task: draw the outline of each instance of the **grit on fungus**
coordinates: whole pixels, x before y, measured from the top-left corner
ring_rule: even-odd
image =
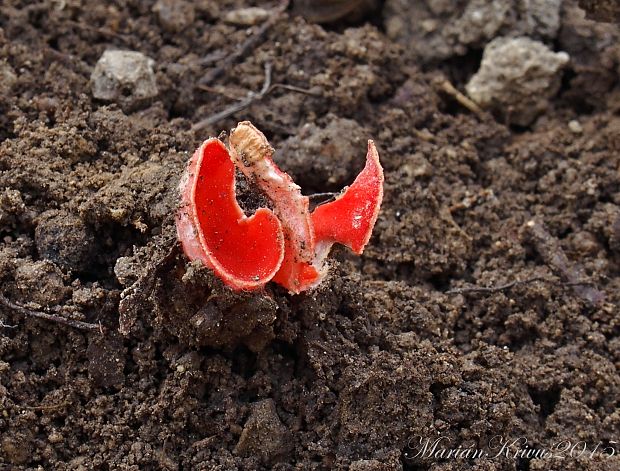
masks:
[[[208,139],[193,155],[180,185],[182,205],[177,215],[177,232],[185,253],[192,260],[199,260],[215,271],[226,284],[235,290],[250,290],[260,288],[271,280],[285,287],[292,293],[298,293],[318,285],[327,273],[326,258],[334,243],[341,243],[360,255],[370,237],[377,218],[383,195],[383,172],[374,143],[369,141],[365,167],[352,184],[333,201],[319,206],[310,214],[308,197],[304,195],[288,174],[279,169],[272,158],[273,150],[264,135],[249,122],[242,122],[230,133],[230,150],[218,139]],[[273,211],[260,207],[253,216],[247,217],[237,203],[235,195],[235,166],[272,201]]]

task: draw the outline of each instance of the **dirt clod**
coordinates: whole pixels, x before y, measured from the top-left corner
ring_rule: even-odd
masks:
[[[193,3],[181,0],[158,0],[153,7],[152,10],[157,16],[159,22],[163,29],[170,33],[177,33],[181,31],[185,28],[191,27],[195,19],[195,7]]]
[[[70,294],[71,290],[65,285],[64,276],[60,269],[51,261],[26,261],[17,267],[15,274],[15,283],[20,296],[19,300],[21,304],[31,302],[41,306],[50,306],[58,304]]]
[[[579,0],[579,6],[585,10],[588,18],[605,22],[620,22],[620,6],[615,0]]]
[[[484,48],[488,42],[497,37],[510,37],[525,36],[548,42],[555,38],[560,27],[561,0],[537,0],[525,2],[518,0],[502,0],[496,1],[474,0],[455,2],[440,0],[429,0],[425,2],[411,2],[407,0],[387,0],[384,12],[387,35],[404,46],[407,54],[425,62],[433,62],[455,56],[464,55],[471,50]]]
[[[39,257],[50,260],[63,269],[77,271],[90,265],[94,247],[94,236],[79,217],[67,212],[53,210],[42,213],[39,217],[35,231],[35,241]]]
[[[243,428],[238,442],[235,448],[235,453],[243,456],[258,455],[262,461],[266,464],[274,463],[286,458],[286,456],[291,449],[290,432],[282,423],[277,414],[275,404],[272,399],[267,399],[251,405],[251,413]]]
[[[123,371],[125,364],[125,351],[120,338],[116,335],[112,335],[106,339],[100,336],[93,336],[86,352],[89,362],[88,370],[91,381],[96,385],[103,388],[116,387],[121,387],[125,379]]]
[[[23,465],[29,462],[31,451],[30,441],[22,434],[20,433],[15,435],[4,435],[0,443],[0,447],[8,462],[15,465]]]

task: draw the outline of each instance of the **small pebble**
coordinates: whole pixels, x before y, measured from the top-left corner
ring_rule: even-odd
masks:
[[[225,14],[224,21],[227,23],[238,26],[253,26],[263,22],[269,17],[269,12],[263,8],[257,7],[250,7],[248,8],[244,8],[231,11]]]
[[[511,123],[527,127],[547,108],[549,99],[555,95],[560,87],[563,68],[568,64],[570,58],[566,52],[554,52],[544,44],[526,37],[509,38],[497,37],[485,47],[480,68],[466,86],[467,93],[472,100],[485,109],[490,109],[508,117]]]
[[[64,441],[64,438],[62,434],[58,432],[54,431],[48,435],[48,441],[53,444],[55,444],[60,443]]]
[[[584,131],[579,121],[575,120],[571,120],[568,124],[569,129],[572,133],[576,134],[580,134]]]
[[[154,61],[140,52],[120,50],[106,50],[97,63],[91,76],[91,87],[94,98],[106,101],[118,103],[125,111],[131,111],[146,104],[158,94],[158,90],[154,72]]]

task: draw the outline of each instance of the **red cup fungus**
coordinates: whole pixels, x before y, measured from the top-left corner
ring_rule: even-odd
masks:
[[[263,134],[248,122],[242,122],[230,133],[228,150],[219,139],[211,138],[204,142],[191,158],[180,185],[181,205],[176,217],[177,233],[185,254],[191,260],[198,260],[211,269],[233,290],[251,290],[260,288],[272,280],[296,294],[317,286],[327,275],[326,259],[333,244],[341,243],[360,255],[370,238],[383,197],[383,172],[374,143],[369,141],[365,167],[352,184],[332,201],[319,206],[311,213],[308,199],[287,173],[281,171],[272,159],[273,150]],[[235,167],[270,200],[273,210],[261,207],[250,217],[245,215],[235,198]]]

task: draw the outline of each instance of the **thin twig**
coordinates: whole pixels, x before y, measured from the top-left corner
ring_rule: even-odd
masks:
[[[238,100],[238,95],[236,95],[232,92],[230,92],[226,90],[221,90],[217,88],[207,85],[199,85],[196,87],[200,90],[215,94],[220,95],[232,100]]]
[[[268,95],[274,90],[280,88],[295,92],[313,96],[320,96],[311,90],[280,83],[271,85],[271,76],[272,68],[270,63],[265,63],[265,77],[263,85],[259,92],[250,92],[247,97],[241,100],[227,108],[200,121],[192,126],[192,130],[197,131],[214,124],[233,115],[238,112],[247,108],[256,102],[261,100]],[[199,85],[198,88],[227,96],[227,94],[203,85]]]
[[[473,286],[461,288],[452,289],[445,292],[445,294],[455,294],[478,293],[493,293],[507,290],[520,285],[529,284],[538,281],[552,281],[542,277],[534,277],[523,280],[516,280],[502,285],[489,287]]]
[[[271,64],[267,62],[264,67],[265,73],[265,79],[261,90],[256,93],[251,93],[244,99],[224,110],[220,112],[207,117],[192,126],[192,130],[197,131],[228,117],[248,107],[256,101],[262,99],[268,92],[271,86],[271,73],[272,69]]]
[[[103,27],[98,27],[83,23],[71,20],[64,20],[65,23],[73,27],[78,29],[85,30],[100,34],[104,36],[112,37],[124,41],[126,44],[129,40],[126,34],[120,33],[115,32],[107,28]]]
[[[451,96],[460,104],[475,114],[481,119],[484,115],[484,111],[474,102],[462,93],[457,89],[446,79],[440,79],[435,82],[439,89],[445,93]]]
[[[288,7],[290,0],[284,0],[279,7],[275,9],[271,17],[260,26],[253,35],[252,35],[234,52],[226,57],[219,66],[209,71],[199,80],[199,84],[204,85],[208,85],[226,73],[240,59],[245,56],[261,42],[270,28],[274,26]]]
[[[574,291],[578,296],[592,304],[597,305],[603,302],[605,298],[605,293],[597,289],[592,283],[588,282],[584,268],[578,263],[572,263],[564,252],[558,239],[550,234],[545,227],[542,222],[532,219],[525,224],[525,231],[532,244],[543,260],[560,279],[572,286]]]
[[[304,94],[317,97],[321,95],[311,90],[291,85],[278,83],[272,85],[266,93],[267,94],[271,93],[274,89],[280,88],[298,93]]]
[[[31,310],[12,302],[0,293],[0,305],[26,316],[33,317],[66,325],[77,329],[93,331],[102,331],[100,324],[93,324],[66,318],[38,311]]]
[[[514,287],[533,283],[538,281],[556,285],[559,281],[543,277],[532,277],[524,280],[517,280],[501,285],[488,287],[476,286],[472,286],[461,288],[457,288],[446,291],[445,294],[460,294],[479,293],[490,294],[508,290]],[[569,287],[593,285],[593,283],[586,281],[577,281],[573,282],[569,282],[559,283],[562,286]]]
[[[226,50],[219,49],[209,53],[202,58],[198,60],[199,65],[206,66],[218,62],[227,56]]]
[[[4,328],[13,329],[17,328],[17,325],[10,325],[6,324],[2,321],[0,321],[0,328]]]
[[[317,193],[308,195],[309,202],[311,211],[318,206],[332,201],[333,201],[339,193],[327,192],[322,193]]]

